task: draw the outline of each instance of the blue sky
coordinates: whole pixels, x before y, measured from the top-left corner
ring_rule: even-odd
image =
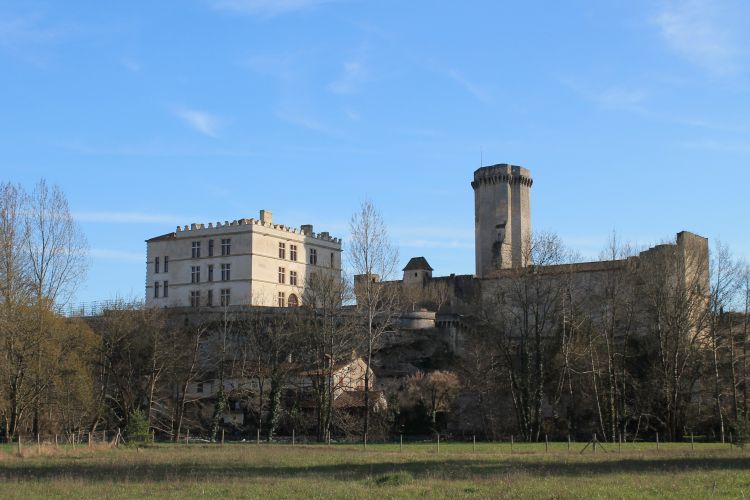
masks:
[[[685,229],[728,243],[736,255],[750,257],[750,236],[747,229],[750,144],[750,4],[741,0],[472,2],[319,0],[195,0],[111,2],[0,1],[0,178],[30,186],[42,176],[62,187],[89,240],[93,265],[76,298],[77,302],[143,296],[146,238],[173,230],[176,225],[256,216],[260,208],[272,209],[276,222],[297,226],[306,223],[345,238],[350,215],[367,196],[382,210],[404,263],[412,256],[425,255],[438,274],[473,273],[473,196],[469,183],[478,164],[513,163],[528,167],[533,173],[532,214],[534,228],[554,231],[585,257],[595,258],[613,230],[636,245],[658,243]]]

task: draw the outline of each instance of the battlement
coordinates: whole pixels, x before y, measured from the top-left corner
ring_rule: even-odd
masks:
[[[491,185],[503,183],[510,184],[519,184],[527,187],[531,187],[533,183],[530,171],[524,167],[508,164],[498,164],[494,165],[481,167],[474,172],[474,180],[471,184],[472,188],[476,189],[482,185]]]
[[[341,238],[332,237],[328,232],[313,233],[311,225],[304,225],[300,228],[295,228],[281,224],[276,224],[272,222],[268,211],[261,210],[261,219],[249,218],[243,218],[230,221],[202,223],[192,223],[188,225],[181,226],[177,226],[174,234],[175,236],[186,237],[185,233],[190,233],[190,236],[202,236],[213,233],[222,232],[229,230],[240,230],[244,226],[259,226],[289,233],[301,235],[311,238],[336,244],[341,244]]]

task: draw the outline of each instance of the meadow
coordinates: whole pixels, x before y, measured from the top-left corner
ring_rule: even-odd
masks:
[[[146,498],[226,497],[237,498],[509,498],[522,497],[544,498],[741,497],[750,496],[750,450],[718,444],[662,444],[657,451],[654,443],[612,445],[579,453],[584,444],[551,443],[545,451],[545,444],[511,444],[469,443],[441,443],[439,452],[435,443],[367,445],[309,445],[230,443],[225,444],[158,444],[143,448],[112,447],[28,446],[19,457],[14,446],[0,445],[0,498]]]

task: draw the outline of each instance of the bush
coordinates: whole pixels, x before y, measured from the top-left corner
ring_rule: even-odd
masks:
[[[126,442],[130,445],[148,444],[151,440],[151,439],[148,419],[142,410],[134,410],[129,416],[128,422],[125,433]]]

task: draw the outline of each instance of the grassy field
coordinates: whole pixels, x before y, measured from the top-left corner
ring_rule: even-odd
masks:
[[[623,445],[622,450],[609,444],[604,451],[579,453],[583,445],[575,443],[569,452],[566,444],[551,444],[547,453],[543,444],[515,445],[512,454],[509,444],[477,444],[475,452],[471,444],[441,443],[439,454],[434,444],[405,444],[403,452],[397,445],[369,445],[367,450],[353,445],[309,445],[305,446],[240,444],[214,445],[158,445],[143,449],[78,448],[28,447],[20,458],[10,446],[0,446],[0,498],[68,497],[85,498],[201,497],[296,498],[403,498],[407,497],[450,498],[530,497],[539,498],[705,497],[709,496],[750,497],[750,451],[722,445],[696,444],[693,451],[689,444],[662,444],[657,452],[654,443]]]

